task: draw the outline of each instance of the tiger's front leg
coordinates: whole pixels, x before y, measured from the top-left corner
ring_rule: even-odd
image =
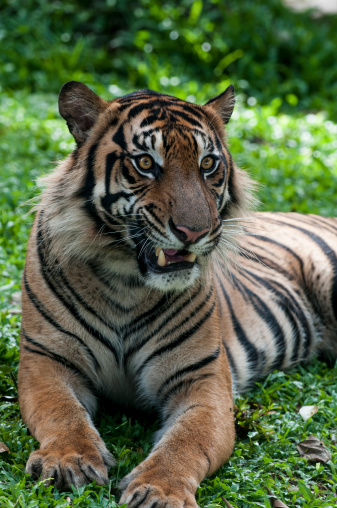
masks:
[[[19,375],[19,395],[22,417],[33,435],[40,443],[40,449],[32,452],[27,463],[26,472],[37,479],[52,481],[60,489],[70,489],[71,485],[78,487],[95,480],[97,484],[102,485],[108,482],[107,469],[114,464],[114,460],[93,424],[89,412],[94,408],[95,402],[93,395],[83,381],[65,366],[54,361],[45,354],[45,350],[23,336]]]
[[[163,507],[168,508],[196,507],[195,493],[198,485],[203,479],[216,471],[231,455],[234,444],[234,422],[230,371],[224,350],[223,349],[214,366],[207,368],[191,381],[191,377],[181,384],[179,390],[173,395],[168,391],[169,402],[164,409],[164,426],[158,434],[158,440],[151,453],[146,459],[121,481],[120,486],[124,491],[120,503],[128,503],[129,508]]]

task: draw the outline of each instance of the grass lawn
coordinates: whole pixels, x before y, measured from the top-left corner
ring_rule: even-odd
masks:
[[[20,320],[20,279],[24,263],[26,244],[32,221],[27,201],[38,194],[35,182],[37,177],[51,170],[55,161],[65,156],[73,147],[72,140],[56,109],[56,95],[28,95],[18,92],[10,96],[3,94],[0,100],[0,159],[2,163],[0,182],[0,312],[1,330],[0,353],[0,439],[10,451],[0,451],[0,506],[5,507],[114,507],[118,501],[118,481],[150,451],[153,431],[158,427],[154,418],[118,410],[112,415],[101,411],[97,418],[97,424],[104,440],[117,459],[117,465],[110,473],[110,484],[102,488],[90,485],[66,494],[32,481],[23,471],[30,452],[38,446],[20,419],[16,382]],[[266,488],[287,505],[293,507],[334,507],[337,502],[337,475],[335,466],[337,455],[337,369],[316,360],[309,365],[300,366],[289,373],[275,372],[244,396],[236,398],[237,414],[237,440],[234,453],[229,462],[211,478],[204,481],[197,492],[198,505],[205,507],[229,506],[226,501],[234,507],[275,506]],[[268,105],[251,104],[248,108],[238,107],[229,125],[230,150],[238,164],[248,170],[261,185],[258,192],[262,203],[261,209],[334,215],[337,195],[337,126],[323,113],[286,115],[280,112],[280,100],[275,99]],[[309,462],[298,454],[296,444],[313,434],[323,440],[333,457],[329,463]],[[318,412],[306,422],[297,411],[302,405],[318,405]]]

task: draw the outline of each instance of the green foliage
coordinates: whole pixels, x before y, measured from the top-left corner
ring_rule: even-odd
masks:
[[[274,99],[269,105],[264,107],[256,105],[250,108],[238,108],[228,128],[230,136],[230,147],[236,161],[242,168],[247,168],[255,180],[261,183],[259,194],[263,210],[280,211],[295,211],[303,213],[314,213],[330,216],[336,215],[337,182],[337,128],[335,123],[331,122],[323,112],[304,116],[303,114],[286,115],[279,112],[281,99]]]
[[[72,79],[84,81],[100,88],[98,84],[111,85],[111,93],[119,96],[120,90],[147,87],[185,96],[198,96],[202,89],[210,97],[233,81],[244,97],[255,96],[260,103],[268,104],[274,97],[282,97],[284,108],[298,104],[305,109],[328,109],[333,117],[336,111],[335,98],[337,91],[337,65],[335,56],[337,44],[337,16],[315,18],[308,14],[290,12],[279,0],[242,0],[238,2],[234,0],[183,0],[178,2],[155,0],[98,0],[94,3],[88,1],[26,0],[4,0],[0,20],[1,57],[0,64],[2,88],[20,89],[23,85],[33,91],[57,92],[63,83]]]

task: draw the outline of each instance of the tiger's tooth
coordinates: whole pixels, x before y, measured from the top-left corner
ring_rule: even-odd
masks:
[[[155,250],[155,253],[157,257],[159,256],[160,252],[162,249],[159,247],[158,246]]]
[[[184,257],[184,261],[191,262],[193,263],[194,262],[196,258],[196,254],[195,253],[191,253],[185,256]]]
[[[166,260],[165,255],[162,249],[160,249],[158,256],[157,262],[159,266],[165,267],[166,265]]]

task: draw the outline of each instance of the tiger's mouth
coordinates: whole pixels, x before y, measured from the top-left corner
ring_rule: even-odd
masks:
[[[196,254],[190,252],[185,249],[181,250],[171,249],[164,249],[157,247],[158,248],[144,251],[144,260],[149,270],[155,273],[167,273],[180,270],[190,269],[196,264]]]

